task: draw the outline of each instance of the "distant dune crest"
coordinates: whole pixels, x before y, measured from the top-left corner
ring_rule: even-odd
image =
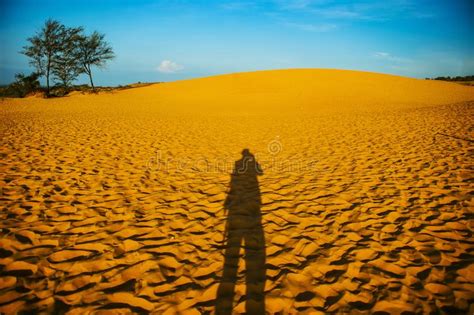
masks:
[[[344,70],[322,69],[290,69],[237,73],[154,85],[124,92],[139,97],[161,101],[153,105],[159,108],[163,104],[173,104],[173,110],[186,111],[204,110],[211,111],[240,111],[245,112],[254,111],[277,110],[282,112],[301,111],[328,111],[387,108],[406,107],[414,107],[461,102],[474,99],[474,89],[453,83],[416,79],[376,73]]]

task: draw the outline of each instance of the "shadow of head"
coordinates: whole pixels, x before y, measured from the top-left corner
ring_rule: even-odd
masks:
[[[242,150],[242,156],[253,156],[250,152],[250,150],[246,148]]]
[[[256,160],[255,156],[251,153],[249,149],[246,148],[242,150],[241,155],[242,153],[242,158],[235,163],[234,171],[233,175],[240,175],[255,176],[262,175],[263,173],[262,169],[258,162]]]

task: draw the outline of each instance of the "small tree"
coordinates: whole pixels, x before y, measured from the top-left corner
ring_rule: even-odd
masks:
[[[55,59],[51,69],[56,81],[58,81],[64,88],[66,92],[69,87],[82,71],[82,69],[77,59],[78,53],[78,45],[80,36],[80,33],[84,30],[80,27],[76,28],[65,28],[65,29],[61,37],[61,45],[56,53]]]
[[[104,39],[105,35],[95,31],[89,36],[84,35],[79,37],[78,48],[79,54],[78,58],[82,68],[82,71],[88,75],[90,80],[91,88],[95,90],[92,77],[92,72],[91,67],[94,66],[100,67],[104,67],[106,62],[114,58],[115,57],[112,48]]]
[[[92,66],[103,67],[107,61],[114,58],[114,54],[112,48],[104,39],[105,35],[95,31],[90,36],[82,35],[83,27],[71,28],[66,27],[56,20],[49,19],[45,23],[42,29],[34,36],[28,39],[30,44],[24,47],[21,53],[30,58],[30,65],[36,68],[36,73],[45,77],[47,86],[46,95],[51,96],[50,82],[51,76],[65,88],[64,91],[67,92],[68,88],[80,73],[86,73],[89,77],[91,86],[94,91],[94,86],[92,76]]]
[[[66,30],[65,26],[56,20],[48,19],[43,27],[35,36],[28,38],[30,45],[24,47],[22,51],[23,54],[30,58],[30,65],[36,68],[36,72],[46,77],[47,92],[46,92],[48,97],[50,93],[50,77],[53,65],[56,61],[58,51],[61,49],[62,43]]]

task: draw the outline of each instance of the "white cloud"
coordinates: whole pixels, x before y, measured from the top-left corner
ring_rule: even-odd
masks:
[[[184,67],[181,65],[177,64],[177,63],[170,60],[163,60],[157,68],[157,71],[164,73],[175,73],[183,69]]]

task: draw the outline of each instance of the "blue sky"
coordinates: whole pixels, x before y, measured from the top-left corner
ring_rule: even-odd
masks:
[[[137,0],[96,1],[0,0],[0,84],[12,82],[15,73],[31,71],[26,57],[18,53],[26,43],[26,39],[42,27],[46,19],[53,18],[68,26],[84,26],[88,33],[96,30],[105,33],[117,56],[104,70],[95,70],[95,80],[98,85],[115,85],[143,81],[167,81],[234,72],[288,68],[332,68],[371,71],[421,78],[444,75],[474,75],[474,0],[441,0],[417,1],[413,0],[357,1],[310,0],[226,1],[175,0],[161,1]],[[84,76],[77,81],[87,83]]]

